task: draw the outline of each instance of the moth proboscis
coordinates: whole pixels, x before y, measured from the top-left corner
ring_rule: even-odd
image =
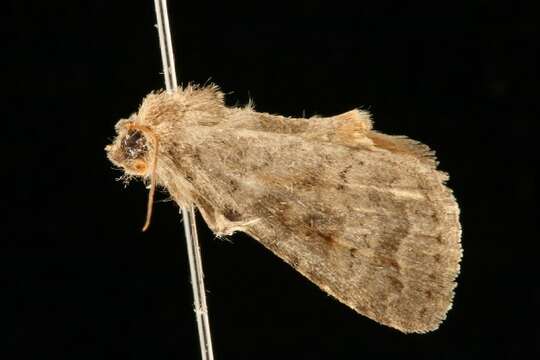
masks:
[[[164,187],[178,204],[185,207],[195,205],[213,232],[220,236],[242,231],[256,239],[322,289],[358,312],[380,323],[405,332],[427,332],[438,328],[451,306],[461,257],[459,209],[451,190],[446,187],[447,175],[438,170],[434,153],[425,145],[402,136],[391,136],[373,130],[370,116],[366,111],[354,110],[333,117],[292,118],[256,112],[251,105],[244,107],[225,106],[223,93],[214,85],[202,87],[189,85],[172,93],[156,92],[148,95],[136,113],[116,124],[117,138],[106,149],[109,159],[128,174],[150,179],[151,183],[146,228],[149,223],[153,193],[156,186]]]

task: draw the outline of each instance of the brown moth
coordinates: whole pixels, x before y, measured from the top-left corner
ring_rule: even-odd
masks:
[[[445,185],[448,175],[437,170],[435,155],[427,146],[402,136],[391,136],[374,131],[368,112],[354,110],[332,117],[292,118],[256,112],[251,105],[233,108],[225,106],[223,93],[215,86],[200,87],[191,85],[172,93],[163,92],[151,93],[145,98],[137,113],[116,124],[117,138],[106,148],[109,159],[128,174],[150,179],[152,183],[146,229],[150,215],[153,192],[156,185],[164,187],[178,204],[185,206],[195,205],[216,235],[228,235],[238,230],[249,234],[322,289],[358,312],[380,323],[405,332],[425,332],[437,329],[451,306],[461,255],[459,209],[452,192]]]

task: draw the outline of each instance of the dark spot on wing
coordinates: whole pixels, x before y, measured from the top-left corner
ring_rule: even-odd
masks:
[[[232,208],[228,207],[226,207],[223,211],[223,216],[228,220],[234,222],[241,220],[241,214],[236,210]]]
[[[352,169],[352,165],[348,165],[348,166],[344,168],[344,169],[339,172],[339,176],[341,180],[345,183],[347,183],[348,182],[347,177],[348,172]]]
[[[387,268],[391,268],[399,272],[400,270],[401,269],[399,264],[396,259],[390,257],[384,256],[379,256],[378,259],[380,264],[385,267]]]
[[[337,190],[343,190],[345,187],[345,185],[343,185],[348,183],[347,173],[352,169],[352,165],[348,165],[342,170],[338,173],[339,179],[340,177],[340,182],[336,187]]]
[[[332,235],[331,234],[327,234],[320,231],[316,231],[317,235],[328,243],[334,243],[336,241]]]
[[[397,278],[392,276],[390,276],[387,278],[390,284],[390,285],[394,291],[399,293],[402,292],[402,291],[404,287],[403,283]]]
[[[235,192],[239,189],[239,185],[237,181],[231,178],[232,179],[228,179],[229,187],[230,185],[230,190],[231,192]]]
[[[308,173],[304,174],[296,179],[295,178],[294,184],[297,186],[307,188],[311,188],[316,187],[321,184],[320,175],[321,174]]]

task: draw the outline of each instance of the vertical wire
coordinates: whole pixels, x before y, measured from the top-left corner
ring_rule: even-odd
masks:
[[[195,209],[192,205],[188,207],[182,206],[181,211],[183,217],[183,221],[186,241],[193,294],[194,298],[194,309],[196,316],[202,360],[212,360],[214,359],[207,305],[201,256],[196,225]],[[155,6],[164,77],[167,91],[171,93],[177,90],[177,80],[171,36],[167,6],[166,0],[154,0]]]

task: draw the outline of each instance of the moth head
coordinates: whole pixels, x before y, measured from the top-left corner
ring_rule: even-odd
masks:
[[[147,229],[150,223],[153,201],[156,185],[156,171],[159,147],[158,138],[154,131],[148,126],[142,125],[131,119],[129,120],[120,120],[116,126],[117,136],[113,142],[105,148],[108,157],[114,164],[123,168],[126,174],[139,176],[150,177],[150,190],[148,200],[147,216],[143,231]]]
[[[117,136],[111,145],[106,146],[107,156],[114,164],[122,168],[128,175],[145,176],[150,175],[149,173],[157,143],[154,132],[146,126],[139,125],[133,121],[125,120],[121,120],[117,126]]]

